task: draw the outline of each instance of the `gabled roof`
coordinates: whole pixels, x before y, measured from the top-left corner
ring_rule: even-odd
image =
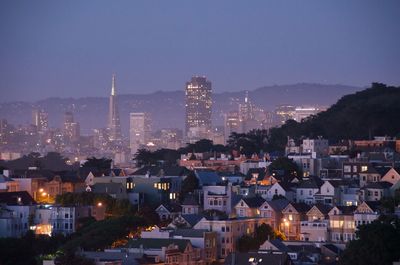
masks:
[[[315,177],[310,177],[310,178],[306,180],[300,181],[298,188],[303,189],[319,189],[322,185],[324,181],[323,182],[320,178],[313,176]]]
[[[308,204],[304,203],[298,203],[290,202],[289,204],[293,206],[298,213],[307,213],[311,208]],[[286,208],[289,206],[285,207]]]
[[[314,206],[312,206],[310,210],[314,207],[318,209],[322,214],[327,215],[332,208],[332,207],[329,206],[324,204],[319,203],[315,204]]]
[[[257,208],[261,206],[265,201],[266,200],[261,197],[257,196],[253,197],[245,197],[241,199],[246,203],[249,208]]]
[[[159,207],[158,206],[156,210],[162,206],[167,209],[170,213],[175,213],[180,212],[182,211],[182,207],[178,204],[174,203],[165,203],[161,204]]]
[[[281,241],[283,240],[278,239],[274,239],[269,241],[271,245],[275,246],[279,251],[285,252],[289,252],[291,250]]]
[[[29,193],[25,191],[20,191],[16,192],[4,192],[0,193],[0,204],[13,205],[23,205],[25,206],[30,205],[34,205],[36,204],[35,200],[31,197]]]
[[[185,214],[187,215],[183,215],[179,216],[181,217],[192,227],[198,223],[203,217],[202,215],[198,214]]]
[[[129,241],[126,245],[130,248],[134,248],[153,249],[160,249],[163,247],[167,247],[172,244],[177,245],[179,250],[182,252],[184,251],[188,244],[191,244],[189,239],[175,239],[153,238],[137,238],[139,239],[134,239]]]
[[[270,201],[267,202],[270,207],[274,209],[276,212],[280,212],[290,203],[288,199],[282,198],[284,199],[277,199]]]

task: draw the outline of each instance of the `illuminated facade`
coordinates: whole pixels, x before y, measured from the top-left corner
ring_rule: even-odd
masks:
[[[32,117],[33,125],[35,125],[36,126],[38,131],[46,131],[48,128],[48,113],[42,110],[35,109],[32,113]]]
[[[211,131],[211,124],[212,102],[211,94],[212,92],[211,86],[211,82],[206,79],[206,77],[200,77],[196,76],[192,77],[191,81],[186,83],[185,95],[186,99],[185,103],[186,111],[186,124],[185,122],[186,135],[192,134],[193,138],[197,136],[200,138],[206,134]]]
[[[286,121],[290,119],[294,119],[295,109],[295,107],[291,105],[279,105],[281,106],[277,106],[275,110],[275,114],[277,119],[276,123],[278,124],[276,125],[281,125],[285,123]]]
[[[150,140],[151,134],[151,122],[149,113],[130,113],[130,145],[131,153],[134,154],[141,148],[146,145],[149,140]]]
[[[117,75],[113,74],[112,79],[112,88],[109,103],[109,119],[108,123],[109,139],[112,142],[117,141],[121,141],[121,131],[119,115],[117,102],[116,93],[116,76]]]

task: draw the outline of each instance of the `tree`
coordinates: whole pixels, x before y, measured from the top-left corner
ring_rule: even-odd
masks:
[[[99,171],[102,172],[106,172],[110,170],[111,168],[111,164],[112,160],[110,159],[104,158],[104,157],[99,159],[95,157],[89,157],[91,158],[87,158],[87,160],[83,165],[82,167],[89,168],[95,168]]]
[[[296,163],[292,162],[294,161],[286,157],[279,157],[272,162],[269,167],[270,172],[274,171],[275,170],[283,170],[285,173],[285,175],[291,175],[298,176],[302,176],[302,172]]]
[[[240,252],[248,252],[252,250],[258,250],[259,246],[258,242],[256,242],[252,236],[246,235],[244,235],[238,239],[237,246],[237,250]]]
[[[350,242],[340,258],[339,265],[388,265],[400,259],[400,222],[397,218],[389,223],[379,221],[375,221],[370,224],[360,226],[356,234],[357,239]]]
[[[265,242],[268,239],[272,240],[275,237],[273,228],[270,225],[263,223],[255,229],[254,238],[258,245],[259,246]]]

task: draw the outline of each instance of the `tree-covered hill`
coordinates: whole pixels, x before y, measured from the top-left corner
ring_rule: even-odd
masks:
[[[373,83],[371,87],[362,91],[342,97],[337,103],[333,105],[327,110],[309,118],[300,123],[289,121],[275,132],[275,134],[279,133],[283,136],[290,136],[298,139],[302,137],[314,137],[321,136],[333,141],[343,139],[367,139],[373,136],[398,136],[400,132],[400,87],[387,86],[383,84]]]

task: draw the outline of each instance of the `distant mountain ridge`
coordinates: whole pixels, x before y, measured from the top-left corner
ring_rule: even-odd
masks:
[[[81,123],[82,134],[89,134],[92,128],[104,128],[107,122],[108,110],[108,97],[86,97],[84,98],[50,98],[34,102],[12,102],[0,103],[0,119],[6,119],[13,124],[31,124],[32,111],[34,107],[42,108],[49,113],[49,121],[50,127],[61,127],[63,120],[64,111],[72,111],[77,121]],[[362,88],[342,85],[331,85],[302,83],[293,85],[266,86],[249,91],[249,98],[255,104],[271,112],[279,104],[330,106],[343,96],[363,89]],[[160,91],[148,94],[128,94],[118,95],[118,102],[122,129],[125,136],[129,134],[129,112],[151,112],[154,129],[167,128],[183,128],[185,112],[184,105],[184,90],[181,91]],[[229,110],[237,110],[237,104],[244,100],[245,91],[213,93],[213,119],[214,125],[223,125],[222,114]]]

